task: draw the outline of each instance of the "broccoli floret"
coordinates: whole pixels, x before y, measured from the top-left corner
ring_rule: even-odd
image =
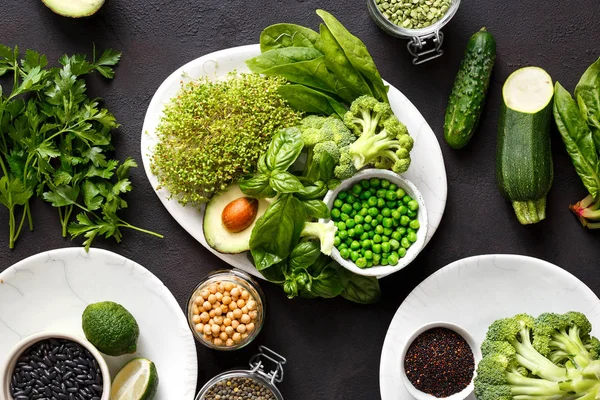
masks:
[[[370,96],[361,96],[352,103],[350,109],[344,116],[344,124],[359,137],[358,139],[349,145],[349,151],[356,169],[360,169],[366,165],[372,164],[379,168],[390,169],[398,173],[406,172],[410,164],[410,155],[414,142],[405,125],[401,123],[393,113],[389,104],[381,102]]]
[[[321,247],[321,252],[326,255],[330,255],[334,244],[335,235],[337,228],[334,223],[334,222],[330,220],[326,223],[316,222],[306,222],[300,235],[302,237],[310,237],[319,238]]]
[[[337,165],[334,170],[334,174],[337,179],[343,180],[351,178],[358,170],[355,168],[353,160],[348,150],[348,146],[346,146],[341,148],[341,154]]]
[[[313,149],[313,162],[318,163],[320,162],[323,154],[328,153],[332,158],[335,161],[336,165],[339,161],[341,153],[339,147],[332,141],[321,142],[316,144]]]
[[[475,381],[475,395],[480,400],[591,400],[600,397],[600,360],[591,356],[597,353],[597,340],[589,335],[591,328],[589,321],[583,314],[575,312],[561,314],[544,313],[535,319],[527,314],[520,314],[513,317],[497,320],[491,324],[481,348],[483,357],[478,366]],[[588,347],[594,349],[595,353],[589,352]]]

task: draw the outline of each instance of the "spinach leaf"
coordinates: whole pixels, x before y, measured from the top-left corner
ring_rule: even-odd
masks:
[[[317,14],[321,17],[330,31],[337,41],[339,45],[343,50],[348,59],[357,70],[365,76],[367,80],[371,82],[374,91],[378,100],[388,102],[387,89],[383,82],[375,64],[364,43],[357,37],[353,35],[331,14],[323,10],[316,10]]]
[[[335,262],[330,262],[320,273],[318,276],[312,278],[312,282],[309,291],[316,296],[326,298],[332,298],[341,294],[348,283],[345,277],[345,269]]]
[[[342,104],[332,97],[326,94],[305,86],[297,84],[291,84],[278,87],[278,93],[294,108],[309,113],[329,115],[336,114],[343,118],[347,110]]]
[[[292,251],[289,258],[289,264],[292,270],[303,268],[307,268],[314,264],[321,254],[320,249],[320,243],[317,241],[305,241],[297,244]]]
[[[347,101],[351,102],[361,95],[365,95],[374,96],[373,92],[362,75],[352,64],[326,25],[321,24],[320,31],[320,39],[317,43],[317,47],[325,56],[326,65],[340,80],[351,92]]]
[[[600,152],[600,59],[599,59],[589,67],[582,76],[575,89],[574,93],[582,115],[592,132],[597,152]]]
[[[322,218],[329,218],[330,212],[327,206],[323,201],[319,200],[308,200],[303,202],[306,212],[309,217],[317,219]]]
[[[256,223],[251,233],[250,242],[251,253],[254,260],[257,270],[261,271],[285,260],[289,255],[294,245],[298,242],[301,232],[306,220],[306,213],[302,202],[290,194],[282,194],[271,204],[263,215],[257,219]]]
[[[341,296],[348,300],[362,304],[371,304],[377,302],[381,296],[381,292],[378,280],[374,277],[369,277],[352,274],[345,288],[341,293]]]
[[[271,178],[268,174],[264,174],[259,172],[253,175],[242,177],[239,181],[239,185],[242,192],[250,196],[257,198],[261,198],[274,197],[276,194],[269,184]]]
[[[275,170],[271,175],[270,181],[270,185],[276,192],[281,193],[294,193],[299,192],[304,190],[304,187],[297,177],[288,172]]]
[[[315,48],[295,47],[287,47],[267,51],[256,57],[246,60],[246,64],[253,73],[262,73],[276,66],[282,66],[300,62],[313,60],[324,56],[320,51]]]
[[[277,132],[273,138],[266,153],[265,164],[270,171],[277,170],[284,171],[288,169],[298,157],[304,147],[301,132],[298,128],[293,127],[283,129]]]
[[[287,278],[285,274],[287,267],[286,261],[273,265],[269,268],[261,270],[260,273],[269,281],[273,283],[279,284],[283,284]]]
[[[318,33],[308,28],[299,25],[286,23],[282,23],[278,24],[272,25],[263,30],[260,36],[260,42],[261,52],[265,52],[274,49],[290,47],[302,47],[307,48],[314,47],[314,43],[318,40]]]
[[[577,172],[589,193],[596,199],[600,189],[600,180],[598,156],[590,129],[581,117],[580,110],[568,91],[557,82],[555,85],[555,94],[553,108],[555,120],[559,131],[562,137],[568,153]]]

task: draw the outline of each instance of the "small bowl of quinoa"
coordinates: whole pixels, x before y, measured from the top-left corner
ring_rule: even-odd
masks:
[[[473,380],[476,366],[482,357],[478,344],[469,332],[463,328],[453,323],[439,321],[423,325],[411,334],[405,344],[401,354],[401,376],[403,384],[412,396],[418,400],[433,400],[437,399],[458,400],[463,400],[473,392],[474,386]]]
[[[8,355],[7,361],[3,367],[0,384],[0,393],[3,399],[12,400],[27,400],[40,398],[55,399],[63,399],[110,400],[111,379],[107,364],[101,354],[92,344],[82,337],[62,332],[41,332],[28,337],[19,342]]]

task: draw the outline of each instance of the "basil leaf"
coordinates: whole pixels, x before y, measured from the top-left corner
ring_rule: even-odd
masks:
[[[341,293],[341,296],[348,300],[362,304],[371,304],[380,300],[381,292],[378,280],[374,277],[369,277],[352,274],[345,288]]]
[[[599,59],[589,67],[582,76],[575,89],[574,93],[576,98],[582,115],[586,121],[592,133],[597,151],[600,152],[600,59]]]
[[[269,184],[270,176],[265,174],[258,173],[253,175],[244,177],[239,181],[239,185],[242,192],[250,196],[257,198],[274,197],[276,194],[272,189]]]
[[[257,219],[255,226],[252,231],[250,241],[251,254],[255,262],[256,268],[261,271],[286,259],[289,255],[293,247],[298,241],[303,227],[306,220],[306,213],[300,200],[289,194],[282,194],[271,204],[263,215]]]
[[[305,48],[314,47],[314,43],[318,40],[319,34],[311,29],[299,25],[286,23],[281,23],[279,24],[271,25],[263,30],[260,36],[260,42],[261,52],[264,52],[275,49],[289,47],[303,47]]]
[[[317,241],[305,241],[297,244],[292,251],[289,258],[289,264],[292,270],[302,268],[307,268],[314,264],[321,254],[320,249],[320,243]]]
[[[309,186],[298,192],[295,196],[302,200],[307,200],[322,199],[328,191],[327,185],[322,181],[317,181],[313,186]]]
[[[313,277],[310,292],[314,295],[325,298],[332,298],[341,294],[347,285],[347,283],[344,278],[344,272],[340,271],[344,269],[337,264],[338,263],[332,262],[326,266],[317,277]]]
[[[301,131],[297,128],[293,127],[294,128],[286,128],[281,130],[276,133],[271,142],[267,151],[265,161],[266,167],[271,171],[276,170],[285,171],[292,165],[301,152],[304,145],[301,135]]]
[[[600,180],[598,156],[592,135],[590,130],[585,122],[581,117],[580,110],[568,91],[557,82],[555,85],[555,93],[553,109],[556,124],[561,135],[568,153],[574,166],[584,185],[592,197],[597,198],[600,188]]]
[[[326,94],[305,86],[297,84],[292,84],[288,85],[283,85],[278,88],[279,95],[286,100],[291,107],[309,113],[329,115],[336,114],[342,118],[347,111],[342,104],[332,97]]]
[[[264,52],[260,55],[247,60],[246,64],[253,73],[264,73],[268,70],[274,67],[287,65],[317,59],[324,56],[321,52],[315,48],[293,47],[289,47],[285,48],[280,48]]]
[[[329,208],[327,206],[323,201],[319,200],[308,200],[303,202],[306,212],[308,216],[316,219],[323,218],[329,218],[330,214]]]
[[[384,84],[375,64],[364,43],[357,37],[353,35],[331,14],[323,10],[316,10],[317,14],[323,19],[327,27],[342,49],[350,62],[371,84],[378,100],[388,102],[387,92],[388,88]]]
[[[333,157],[327,152],[323,152],[319,164],[319,179],[326,182],[330,181],[334,176],[334,170],[336,163]]]
[[[295,193],[304,190],[304,187],[297,177],[288,172],[284,171],[279,171],[275,170],[272,174],[269,182],[271,187],[278,193]]]
[[[319,50],[325,54],[325,59],[327,67],[337,76],[346,87],[346,92],[351,92],[351,98],[350,102],[361,95],[375,96],[363,76],[352,64],[328,28],[322,24],[320,28],[320,40],[316,43]]]

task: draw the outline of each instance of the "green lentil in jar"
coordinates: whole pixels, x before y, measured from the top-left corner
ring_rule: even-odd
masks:
[[[452,0],[375,0],[377,6],[386,19],[398,26],[408,29],[420,29],[428,27],[441,19],[446,13],[450,7]]]
[[[224,379],[217,382],[212,386],[211,386],[201,400],[277,400],[274,394],[271,390],[261,383],[251,378],[233,377],[235,378]]]

